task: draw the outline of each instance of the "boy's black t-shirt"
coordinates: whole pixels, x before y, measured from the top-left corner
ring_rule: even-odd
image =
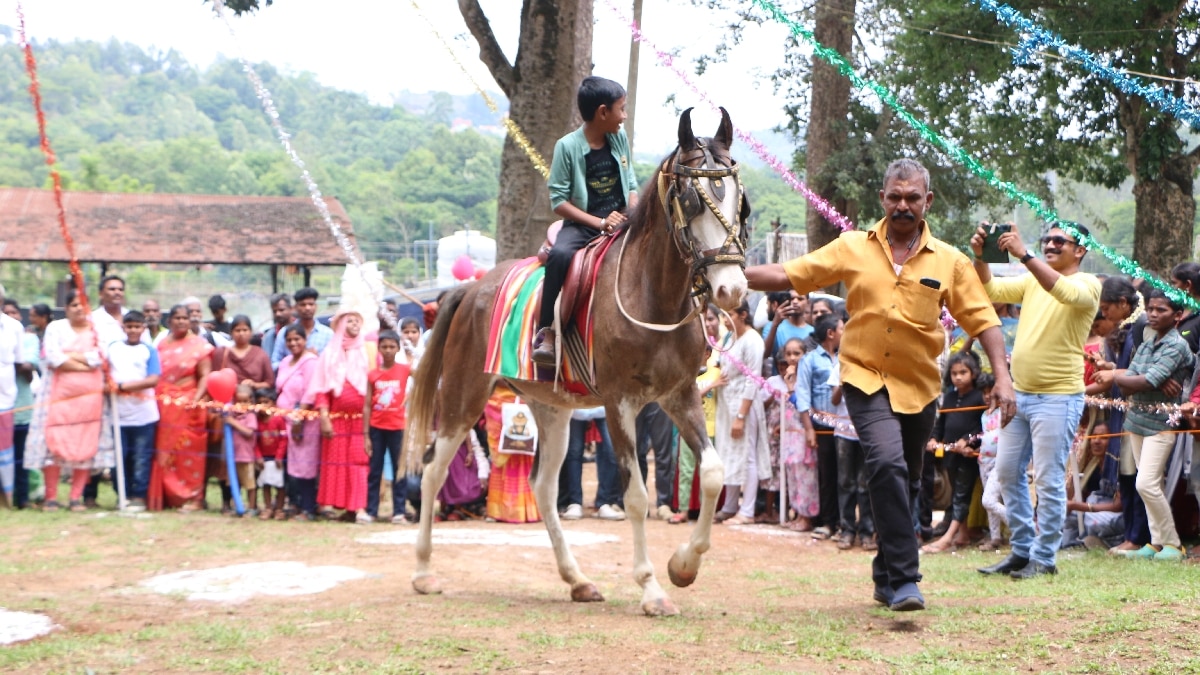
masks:
[[[587,186],[587,213],[598,218],[604,218],[614,211],[622,211],[626,205],[624,194],[621,185],[620,169],[606,139],[605,145],[601,148],[592,150],[585,156],[586,166],[585,173]]]

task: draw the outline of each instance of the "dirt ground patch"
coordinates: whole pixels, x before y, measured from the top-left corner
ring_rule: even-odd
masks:
[[[1153,668],[1200,670],[1200,585],[1195,567],[1132,564],[1096,554],[1072,554],[1061,559],[1059,576],[1022,583],[981,577],[973,569],[996,559],[994,554],[970,553],[927,557],[923,562],[929,611],[896,616],[872,602],[868,552],[848,551],[770,526],[717,527],[697,583],[684,590],[669,587],[664,564],[690,529],[649,520],[650,557],[682,616],[655,621],[639,611],[640,591],[631,576],[632,545],[629,525],[588,518],[564,525],[579,542],[573,553],[608,601],[594,604],[572,604],[547,547],[505,544],[506,535],[527,542],[544,536],[542,524],[440,523],[434,531],[458,542],[435,544],[433,565],[446,584],[444,596],[418,596],[410,589],[414,547],[403,539],[412,526],[243,521],[212,515],[157,514],[150,519],[24,512],[0,514],[0,597],[8,610],[43,613],[62,628],[46,636],[0,648],[0,672],[287,672],[466,672],[571,673],[820,672],[839,670],[866,672],[1141,671]],[[273,562],[349,568],[362,572],[314,595],[260,596],[241,602],[189,600],[186,592],[158,594],[144,584],[158,575]],[[363,538],[391,538],[400,543],[363,543]]]

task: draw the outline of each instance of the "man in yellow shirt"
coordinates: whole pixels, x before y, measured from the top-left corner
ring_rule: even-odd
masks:
[[[944,347],[945,332],[939,317],[944,306],[969,335],[976,336],[993,363],[1005,364],[1005,348],[999,320],[967,256],[931,235],[923,217],[933,200],[927,169],[914,160],[902,159],[889,164],[879,196],[886,216],[868,231],[847,232],[823,248],[786,263],[749,267],[745,273],[751,289],[772,291],[793,288],[802,295],[841,281],[847,286],[846,307],[851,319],[846,323],[839,356],[845,402],[865,453],[865,468],[880,547],[873,562],[874,598],[895,611],[924,610],[924,599],[916,585],[920,581],[918,541],[914,528],[913,503],[919,491],[924,447],[932,431],[941,381],[937,360]],[[1007,368],[1001,364],[995,371],[995,389],[1006,421],[1014,414],[1015,400]]]
[[[989,296],[996,302],[1022,304],[1012,356],[1012,373],[1017,394],[1017,413],[1012,422],[1001,431],[995,468],[1002,490],[1012,533],[1010,555],[998,564],[978,569],[983,574],[1007,574],[1016,579],[1027,579],[1042,574],[1056,574],[1055,563],[1066,515],[1065,474],[1068,454],[1084,405],[1084,345],[1098,309],[1102,283],[1093,275],[1078,271],[1086,250],[1075,237],[1056,226],[1040,239],[1045,260],[1040,260],[1026,249],[1017,231],[1002,233],[996,245],[1023,263],[1030,272],[1013,278],[993,278],[987,263],[981,260],[986,232],[981,226],[971,240],[975,268]],[[1032,459],[1038,501],[1036,530],[1026,471]],[[1076,226],[1084,235],[1087,228]]]

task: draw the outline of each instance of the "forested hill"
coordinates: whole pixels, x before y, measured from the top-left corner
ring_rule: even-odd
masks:
[[[236,60],[220,60],[207,69],[196,68],[174,51],[156,52],[114,41],[106,42],[34,43],[50,140],[60,160],[68,189],[83,190],[301,196],[306,190],[271,129],[250,82]],[[401,107],[372,104],[365,96],[320,85],[311,73],[286,74],[265,63],[255,67],[272,94],[283,123],[323,192],[344,203],[369,257],[402,250],[395,245],[446,234],[465,225],[490,231],[494,229],[501,137],[470,128],[452,131],[450,126],[459,115],[453,99],[445,94],[423,95],[420,115]],[[0,186],[48,186],[21,52],[6,27],[0,26]],[[803,225],[805,203],[776,178],[756,171],[743,170],[760,219],[782,218],[796,229]]]
[[[110,42],[35,43],[49,136],[67,174],[69,189],[263,195],[305,195],[304,187],[271,130],[251,84],[237,61],[222,60],[203,71],[184,61],[176,52],[152,53],[132,45]],[[342,199],[362,239],[403,241],[423,237],[430,222],[440,229],[468,223],[486,229],[493,224],[501,139],[469,130],[451,132],[450,106],[431,106],[423,117],[401,108],[373,105],[363,96],[320,85],[311,74],[286,75],[267,64],[255,66],[274,97],[283,124],[324,192]],[[0,186],[45,186],[48,173],[40,151],[23,58],[13,41],[0,45]]]

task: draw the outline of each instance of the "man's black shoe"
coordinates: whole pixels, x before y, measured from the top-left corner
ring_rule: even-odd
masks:
[[[1006,574],[1021,570],[1030,564],[1030,559],[1010,553],[1005,559],[994,565],[988,567],[978,568],[978,572],[986,575],[1001,574]]]
[[[1055,565],[1045,565],[1031,560],[1026,566],[1019,570],[1011,571],[1010,576],[1015,580],[1020,580],[1029,579],[1041,575],[1054,575],[1058,572]]]

